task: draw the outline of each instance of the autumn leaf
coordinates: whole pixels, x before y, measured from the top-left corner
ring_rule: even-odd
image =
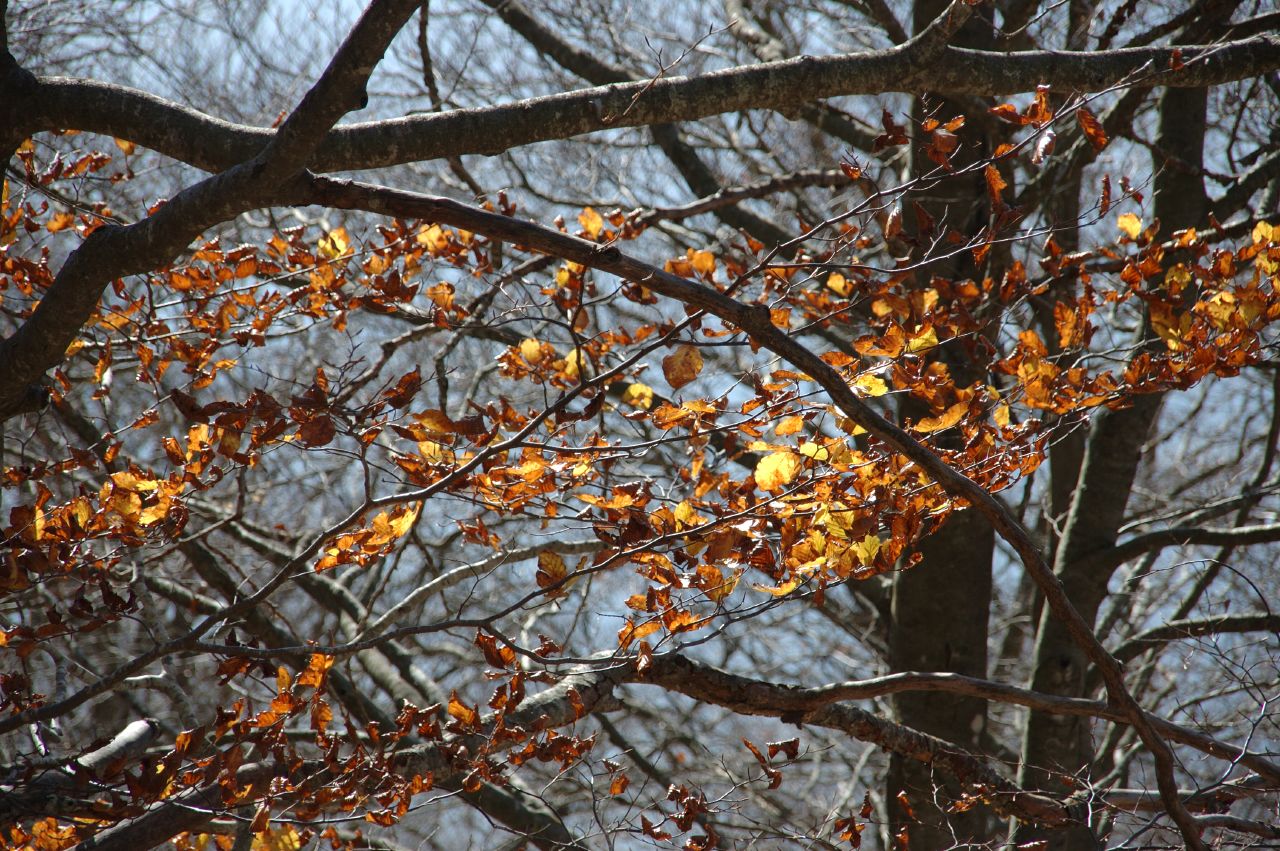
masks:
[[[1134,240],[1138,239],[1143,230],[1143,226],[1139,217],[1132,213],[1124,213],[1117,220],[1117,226],[1129,239]]]
[[[536,580],[538,587],[549,591],[550,596],[560,596],[566,593],[564,588],[561,584],[566,578],[568,574],[568,568],[562,556],[554,551],[544,550],[538,554],[537,560],[538,566],[536,574]]]
[[[908,352],[913,353],[928,350],[940,344],[935,329],[931,326],[927,326],[914,334],[910,339],[906,347]]]
[[[622,400],[627,405],[644,410],[648,410],[652,407],[654,400],[654,390],[644,383],[636,382],[629,385],[623,393]]]
[[[714,254],[709,251],[702,250],[690,252],[690,260],[694,271],[704,277],[708,277],[714,274],[716,267],[716,259]]]
[[[478,723],[479,715],[477,709],[462,702],[456,691],[451,691],[447,707],[447,713],[465,728],[472,728]]]
[[[758,486],[765,491],[773,491],[778,490],[791,482],[798,474],[803,466],[799,456],[795,453],[788,450],[772,452],[760,460],[757,464],[755,472],[755,479]]]
[[[786,436],[800,432],[804,426],[804,421],[802,417],[798,416],[789,416],[780,421],[775,428],[775,433],[779,436]]]
[[[422,227],[416,237],[417,243],[426,247],[434,254],[441,252],[448,246],[448,238],[444,230],[437,223]]]
[[[1101,122],[1087,109],[1083,107],[1076,110],[1077,122],[1096,152],[1100,151],[1106,147],[1109,141]]]
[[[662,365],[664,376],[673,389],[678,389],[697,378],[703,366],[703,360],[701,354],[697,348],[689,344],[682,344],[671,354],[663,358]]]
[[[318,248],[321,255],[330,260],[334,260],[349,252],[349,239],[345,228],[340,227],[329,232],[321,237],[318,243]]]
[[[968,401],[954,403],[942,414],[937,417],[926,417],[917,422],[913,427],[917,432],[929,433],[946,429],[955,425],[965,416],[970,406]]]
[[[993,207],[999,210],[1004,208],[1004,202],[1001,193],[1008,185],[999,171],[994,165],[988,164],[984,170],[985,178],[989,196]]]
[[[51,233],[56,233],[66,229],[74,225],[75,221],[75,215],[71,212],[61,212],[52,216],[46,224],[46,229]]]
[[[590,238],[594,239],[598,237],[604,225],[604,221],[601,215],[591,207],[587,206],[577,217],[583,229],[587,233]]]
[[[877,375],[870,373],[863,373],[850,385],[859,395],[877,397],[885,395],[889,389],[886,383]],[[935,333],[933,345],[937,344]]]
[[[1036,165],[1041,165],[1054,150],[1056,142],[1056,134],[1050,129],[1046,129],[1039,135],[1031,158],[1031,162]]]
[[[832,273],[827,278],[826,285],[831,291],[842,297],[847,297],[853,292],[853,286],[851,282],[839,273]]]

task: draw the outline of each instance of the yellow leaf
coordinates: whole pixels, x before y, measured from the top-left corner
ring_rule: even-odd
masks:
[[[930,433],[952,427],[960,421],[968,411],[970,405],[968,401],[954,403],[941,415],[937,417],[925,417],[915,424],[914,430],[923,433]]]
[[[136,147],[134,143],[128,140],[118,138],[114,138],[114,141],[118,148],[123,152],[126,157],[132,155],[134,152]]]
[[[829,450],[825,447],[813,442],[807,441],[801,444],[798,449],[800,454],[819,462],[824,462],[829,460],[831,456]]]
[[[1252,230],[1252,241],[1256,244],[1269,242],[1277,236],[1277,227],[1264,221],[1259,221]]]
[[[288,824],[275,827],[271,827],[253,840],[252,851],[298,851],[302,846],[300,835],[294,827]]]
[[[588,205],[578,216],[578,221],[589,236],[594,239],[599,235],[603,227],[604,221],[600,214]]]
[[[839,273],[833,273],[828,276],[826,283],[827,287],[841,297],[847,297],[853,292],[853,285],[844,276]]]
[[[909,341],[907,347],[907,352],[914,353],[929,349],[938,345],[939,341],[936,332],[931,325],[923,330],[916,333]]]
[[[576,378],[580,375],[583,359],[582,350],[576,348],[570,351],[564,360],[563,371],[566,375],[572,378]]]
[[[882,543],[881,539],[877,536],[872,534],[868,534],[861,541],[853,542],[850,546],[850,550],[857,555],[860,562],[863,566],[870,566],[873,562],[881,547]]]
[[[542,345],[538,340],[531,338],[526,338],[519,344],[519,351],[522,357],[529,363],[536,363],[540,361],[542,356]]]
[[[762,489],[768,491],[779,490],[793,480],[803,467],[799,456],[789,450],[770,453],[758,462],[755,472],[756,483]]]
[[[999,402],[995,407],[993,417],[996,424],[1002,427],[1007,427],[1010,423],[1011,413],[1009,405],[1003,402]]]
[[[407,534],[418,516],[418,505],[408,507],[402,506],[395,508],[390,514],[381,511],[375,518],[372,525],[373,534],[369,541],[372,546],[383,546]]]
[[[439,225],[433,224],[421,228],[416,238],[417,243],[426,246],[431,252],[439,252],[444,250],[448,244],[448,237]]]
[[[1132,213],[1126,213],[1119,216],[1117,222],[1118,228],[1127,236],[1131,239],[1137,239],[1142,232],[1143,228],[1142,223],[1139,217]]]
[[[860,376],[853,382],[852,386],[855,391],[860,391],[860,395],[875,397],[885,395],[888,391],[888,386],[881,378],[876,375],[867,373]],[[936,346],[936,334],[933,341]]]
[[[329,232],[320,238],[318,245],[321,255],[330,260],[336,259],[349,251],[349,240],[345,228],[340,227]]]
[[[803,576],[796,575],[778,586],[768,586],[757,584],[752,584],[754,589],[779,597],[785,596],[795,590],[803,581]]]
[[[699,375],[703,365],[703,359],[697,348],[689,344],[682,344],[672,354],[663,358],[662,365],[665,378],[674,389],[678,389],[692,381]]]
[[[652,407],[654,399],[654,392],[652,388],[645,384],[637,382],[628,386],[622,395],[622,402],[638,409],[648,410]]]

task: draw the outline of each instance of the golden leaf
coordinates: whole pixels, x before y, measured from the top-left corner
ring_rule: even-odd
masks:
[[[832,273],[827,277],[826,286],[833,292],[842,297],[847,297],[853,292],[853,285],[842,275],[838,273]]]
[[[577,217],[585,232],[593,239],[599,235],[604,225],[604,221],[600,214],[588,205]]]
[[[936,332],[932,326],[929,326],[924,329],[916,333],[909,341],[907,347],[907,352],[914,353],[929,349],[938,345],[939,341]]]
[[[852,386],[855,391],[859,391],[860,395],[875,397],[885,395],[888,391],[888,386],[879,376],[867,373],[860,376],[853,382]],[[936,334],[933,341],[936,346]]]
[[[914,430],[923,433],[930,433],[952,427],[960,421],[968,411],[970,406],[968,400],[951,405],[944,413],[937,417],[927,417],[922,419],[914,425]]]
[[[536,363],[540,361],[542,357],[542,345],[538,340],[531,338],[526,338],[519,344],[519,351],[522,357],[529,363]]]
[[[814,442],[806,441],[801,444],[798,449],[800,454],[819,462],[824,462],[830,460],[831,454],[827,448]]]
[[[438,252],[447,247],[448,241],[447,235],[439,225],[434,224],[421,228],[416,238],[417,243],[426,246],[431,252]]]
[[[1117,220],[1117,226],[1123,233],[1131,239],[1136,240],[1142,232],[1143,228],[1142,223],[1139,217],[1132,213],[1126,213],[1119,216]]]
[[[850,551],[856,555],[863,566],[870,566],[873,562],[881,547],[882,543],[881,539],[877,536],[872,534],[867,534],[861,541],[853,542],[850,546]]]
[[[75,224],[75,217],[73,213],[69,212],[64,212],[53,215],[46,224],[46,229],[51,233],[55,233],[66,229]]]
[[[804,426],[804,421],[802,417],[793,415],[785,418],[775,427],[775,433],[779,436],[786,436],[800,432]]]
[[[321,255],[328,259],[333,260],[347,253],[349,249],[349,240],[345,229],[340,227],[329,232],[320,238],[318,245]]]
[[[771,491],[780,489],[793,480],[803,467],[799,456],[789,450],[770,453],[758,462],[755,472],[756,483],[762,490]]]
[[[652,407],[654,399],[654,392],[652,388],[645,384],[638,382],[628,385],[622,396],[622,402],[638,409],[648,410]]]
[[[690,258],[694,271],[701,275],[708,276],[712,275],[715,271],[716,267],[716,260],[714,255],[709,251],[691,251]]]

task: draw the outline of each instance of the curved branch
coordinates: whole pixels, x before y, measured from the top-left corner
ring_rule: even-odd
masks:
[[[1118,660],[1126,662],[1153,648],[1178,640],[1212,635],[1263,632],[1280,633],[1280,614],[1258,612],[1201,619],[1186,619],[1173,621],[1141,633],[1125,641],[1114,653]]]
[[[1280,541],[1280,524],[1267,524],[1226,529],[1191,527],[1175,527],[1141,534],[1114,546],[1088,556],[1069,566],[1067,570],[1094,571],[1111,571],[1128,561],[1155,550],[1173,546],[1198,545],[1230,545],[1235,546]]]
[[[921,63],[912,42],[883,51],[820,57],[807,56],[713,72],[704,75],[614,84],[493,106],[349,125],[331,131],[310,163],[318,171],[369,169],[465,154],[494,154],[526,144],[611,129],[695,120],[720,113],[754,109],[792,110],[797,103],[848,95],[927,91],[949,94],[997,95],[1029,91],[1044,83],[1059,91],[1098,91],[1124,80],[1132,87],[1203,87],[1263,74],[1280,68],[1280,35],[1270,33],[1220,45],[1180,46],[1181,70],[1172,71],[1173,48],[1129,48],[1095,53],[1044,51],[999,53],[944,46],[934,61]],[[66,127],[121,137],[203,169],[215,172],[251,158],[273,139],[275,130],[229,123],[136,89],[90,80],[48,76],[12,94],[26,134]]]

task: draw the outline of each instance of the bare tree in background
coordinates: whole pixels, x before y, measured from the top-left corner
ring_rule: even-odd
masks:
[[[16,849],[98,848],[505,847],[1262,848],[1280,839],[1277,578],[1280,266],[1280,17],[1265,2],[1092,3],[835,0],[663,4],[373,1],[369,4],[1,3],[0,136],[7,157],[0,222],[0,500],[0,843]]]

